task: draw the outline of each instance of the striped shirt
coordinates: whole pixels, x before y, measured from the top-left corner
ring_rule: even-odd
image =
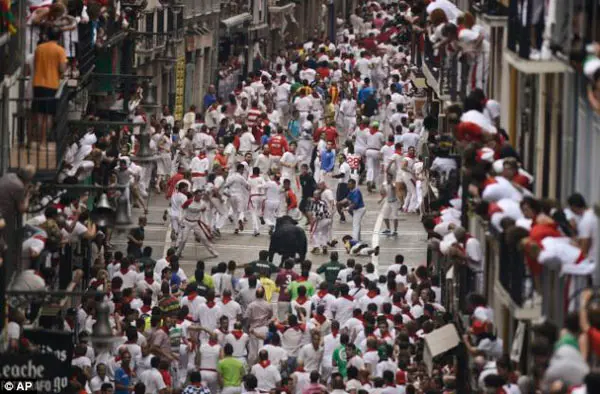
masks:
[[[261,111],[257,108],[251,108],[248,112],[246,123],[249,128],[251,128],[257,125],[257,122],[260,115],[261,115]]]

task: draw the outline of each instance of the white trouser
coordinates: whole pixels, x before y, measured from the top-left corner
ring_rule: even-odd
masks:
[[[406,195],[403,208],[405,212],[415,212],[418,208],[418,198],[415,185],[413,182],[411,174],[404,172],[403,175],[403,180],[406,186]]]
[[[370,247],[365,243],[359,242],[352,247],[349,254],[354,255],[367,256],[371,254],[373,250],[374,249]]]
[[[332,218],[323,218],[325,219],[320,219],[315,222],[312,228],[311,239],[314,247],[319,247],[317,248],[326,247],[330,240],[329,235],[330,237],[329,229],[332,222]]]
[[[276,218],[278,209],[280,204],[280,200],[265,200],[263,217],[265,222],[268,226],[275,226]]]
[[[353,131],[356,127],[356,116],[344,116],[343,119],[343,129],[341,134],[345,136],[346,136]]]
[[[245,205],[243,197],[238,194],[232,194],[229,198],[229,202],[232,209],[232,213],[234,220],[238,221],[244,219],[244,213],[246,210],[246,203]]]
[[[249,366],[253,366],[258,360],[258,354],[259,350],[263,345],[263,340],[258,338],[254,335],[250,335],[248,346],[248,362]],[[254,327],[254,331],[263,337],[268,331],[268,326]]]
[[[312,157],[313,142],[312,140],[300,139],[298,143],[297,153],[299,165],[305,164],[309,165]]]
[[[190,233],[193,233],[196,238],[204,245],[211,254],[216,254],[216,251],[213,247],[212,243],[208,239],[197,221],[190,221],[183,219],[183,226],[179,234],[177,245],[177,253],[180,254],[182,253]]]
[[[177,216],[171,216],[171,223],[172,233],[174,234],[178,234],[180,230],[181,224],[181,219]]]
[[[206,369],[202,368],[199,368],[200,374],[201,372],[202,381],[206,382],[207,385],[210,390],[211,393],[218,393],[219,388],[218,379],[218,373],[216,370],[210,369],[212,370]]]
[[[203,189],[207,182],[207,180],[205,176],[193,176],[192,179],[192,191],[194,191],[199,189]]]
[[[379,174],[380,162],[380,152],[375,149],[366,149],[366,178],[367,182],[375,182],[378,178]]]
[[[170,175],[172,168],[172,163],[170,151],[166,153],[162,153],[157,161],[157,175],[160,176],[165,176]]]
[[[222,391],[221,389],[221,394],[241,394],[242,392],[242,388],[241,386],[239,387],[223,387]]]
[[[366,208],[364,206],[363,208],[357,209],[353,211],[352,222],[352,238],[357,241],[361,241],[361,223],[362,219],[366,212]]]
[[[263,209],[265,200],[263,195],[255,195],[250,197],[249,203],[250,213],[252,218],[253,230],[254,233],[258,233],[260,229],[260,222],[259,218],[263,215]]]
[[[154,163],[145,163],[141,165],[142,169],[139,183],[139,187],[140,195],[145,198],[148,196],[148,191],[152,176],[153,171]]]

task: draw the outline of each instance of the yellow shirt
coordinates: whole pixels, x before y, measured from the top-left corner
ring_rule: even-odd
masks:
[[[34,65],[33,86],[36,87],[52,89],[58,89],[60,82],[60,66],[67,63],[66,50],[55,41],[50,41],[38,45],[35,51],[34,60]]]
[[[278,291],[278,288],[274,281],[269,278],[265,277],[261,278],[260,277],[260,282],[265,292],[265,298],[267,302],[270,302],[272,297],[273,293]]]

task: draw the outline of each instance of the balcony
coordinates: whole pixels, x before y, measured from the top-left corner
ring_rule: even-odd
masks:
[[[508,19],[508,9],[501,1],[495,0],[484,0],[473,3],[471,6],[472,13],[477,16],[478,23],[492,27],[501,27],[505,26]]]
[[[440,101],[456,101],[460,97],[464,97],[466,90],[466,85],[467,79],[464,73],[468,68],[462,60],[459,60],[459,55],[455,52],[449,52],[440,47],[436,53],[430,40],[426,37],[423,44],[423,50],[418,56],[420,62],[420,66],[428,86],[435,92]]]
[[[59,169],[67,145],[69,133],[68,125],[69,113],[69,101],[74,90],[65,78],[61,83],[54,98],[20,98],[10,99],[16,109],[12,114],[9,144],[10,155],[9,162],[9,170],[15,170],[26,165],[34,165],[38,170],[37,174],[38,178],[47,180],[53,178]],[[38,109],[47,105],[55,105],[54,115],[47,124],[37,113]]]
[[[555,8],[548,10],[549,16],[544,17],[543,11],[537,21],[533,16],[538,14],[532,8],[532,3],[525,0],[510,0],[508,12],[507,50],[504,57],[510,65],[522,73],[532,74],[555,73],[568,72],[570,68],[567,63],[561,60],[562,54],[556,52],[568,53],[570,44],[573,4],[565,0],[558,0]],[[557,40],[561,42],[560,46],[555,45]],[[551,25],[549,21],[555,21]]]

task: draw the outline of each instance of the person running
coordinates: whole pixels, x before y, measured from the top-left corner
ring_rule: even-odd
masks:
[[[327,254],[327,247],[330,241],[329,236],[329,226],[332,220],[328,205],[325,201],[321,199],[321,194],[320,190],[316,190],[313,195],[313,198],[311,202],[308,215],[311,227],[310,228],[311,239],[313,246],[312,253],[317,253],[322,252],[323,254]]]
[[[352,238],[358,241],[361,239],[361,234],[362,218],[364,217],[366,210],[362,194],[354,179],[350,179],[348,182],[349,192],[346,198],[341,201],[340,204],[348,209],[349,213],[352,215]]]
[[[386,176],[386,182],[382,185],[381,192],[381,198],[379,204],[385,200],[383,210],[383,219],[386,229],[381,233],[384,235],[388,235],[397,236],[399,202],[393,180],[393,175],[388,173]],[[393,221],[394,229],[392,233],[390,229],[390,221]]]
[[[210,228],[207,224],[202,221],[202,215],[208,208],[208,204],[204,198],[201,190],[196,190],[194,193],[193,198],[188,199],[182,206],[183,212],[183,225],[177,243],[177,255],[181,256],[189,235],[193,233],[196,239],[202,243],[213,257],[218,257],[217,251],[215,250],[211,241],[212,239]]]

